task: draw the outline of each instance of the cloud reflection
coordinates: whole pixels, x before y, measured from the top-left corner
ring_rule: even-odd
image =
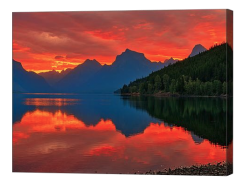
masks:
[[[171,127],[162,123],[150,123],[144,132],[128,137],[124,136],[121,132],[117,131],[113,121],[101,119],[96,125],[87,125],[83,122],[77,119],[74,115],[66,114],[59,110],[54,113],[37,109],[34,111],[28,112],[22,117],[21,121],[14,124],[13,131],[13,171],[30,172],[71,172],[92,173],[96,172],[101,173],[133,173],[138,171],[143,172],[151,170],[182,166],[188,166],[194,164],[202,164],[225,160],[226,156],[226,150],[217,145],[213,145],[206,139],[198,145],[194,141],[190,132],[181,127],[175,126]]]

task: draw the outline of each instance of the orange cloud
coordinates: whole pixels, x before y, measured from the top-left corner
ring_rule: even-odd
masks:
[[[152,61],[163,61],[170,57],[181,59],[186,58],[190,53],[195,44],[201,44],[207,48],[211,47],[216,42],[220,43],[226,41],[226,10],[184,10],[182,11],[114,11],[84,12],[47,12],[13,13],[13,58],[22,63],[25,69],[38,72],[42,70],[52,70],[50,69],[62,70],[66,68],[72,68],[81,63],[86,59],[95,59],[104,64],[110,64],[114,61],[116,56],[122,52],[127,48],[144,53],[146,57]]]

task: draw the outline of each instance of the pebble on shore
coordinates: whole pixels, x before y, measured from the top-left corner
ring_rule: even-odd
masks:
[[[223,163],[219,162],[221,163],[213,164],[202,165],[196,166],[194,165],[190,167],[182,167],[174,169],[166,169],[162,171],[151,171],[151,170],[145,173],[145,174],[156,175],[193,175],[220,176],[225,176],[229,175],[233,173],[233,165],[225,162]]]

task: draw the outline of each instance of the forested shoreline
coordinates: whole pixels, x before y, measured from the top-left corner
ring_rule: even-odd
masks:
[[[120,90],[121,95],[122,94],[148,95],[171,96],[232,96],[233,81],[232,74],[233,67],[232,60],[233,53],[231,48],[228,44],[224,43],[222,44],[213,46],[207,51],[201,53],[193,57],[189,57],[185,59],[174,64],[152,73],[148,76],[144,78],[138,79],[128,85],[125,84]]]

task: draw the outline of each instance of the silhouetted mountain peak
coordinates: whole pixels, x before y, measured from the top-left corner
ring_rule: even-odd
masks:
[[[67,69],[61,71],[61,75],[63,73],[69,73],[72,69],[71,68],[67,68]]]
[[[110,65],[104,64],[103,67],[111,67],[113,65]]]
[[[134,54],[143,55],[144,57],[144,54],[139,52],[134,51],[127,48],[121,55],[125,55],[130,54],[128,55]]]
[[[192,57],[198,54],[207,50],[205,47],[200,44],[196,44],[192,50],[191,55],[190,53],[189,57]]]
[[[171,58],[164,61],[164,65],[167,66],[168,66],[177,62],[179,60],[177,60],[172,57]]]
[[[98,60],[92,59],[94,60],[86,59],[83,64],[80,65],[87,66],[98,66],[98,67],[102,65],[97,61]]]
[[[119,55],[117,55],[116,60],[120,58],[125,59],[130,59],[141,58],[145,58],[144,54],[139,52],[134,51],[129,49],[127,49]]]
[[[151,62],[147,59],[146,58],[143,53],[138,53],[140,52],[133,51],[129,49],[127,49],[119,55],[117,55],[116,59],[112,65],[112,66],[117,67],[117,66],[122,67],[120,66],[125,67],[123,66],[127,67],[134,66],[134,65],[147,64]]]
[[[24,69],[22,66],[22,64],[20,62],[16,61],[13,59],[12,61],[13,65],[13,69]]]
[[[135,52],[137,52],[132,50],[131,50],[127,48],[125,51],[126,53]]]
[[[151,63],[158,64],[162,64],[162,62],[160,61],[156,62],[158,61],[155,61]]]
[[[53,86],[55,84],[68,74],[72,69],[68,69],[70,68],[63,70],[60,72],[59,72],[54,69],[50,71],[44,72],[40,72],[38,75],[42,76],[50,85],[51,86]]]
[[[204,47],[200,44],[196,44],[195,47]]]
[[[39,75],[34,72],[29,72],[24,69],[21,63],[14,60],[13,61],[13,92],[51,92],[52,90],[48,84],[43,77]]]
[[[59,81],[57,82],[55,87],[57,90],[64,91],[72,91],[70,90],[77,91],[75,90],[81,91],[84,84],[100,70],[104,67],[96,60],[94,58],[93,60],[87,59],[84,62],[73,69],[69,71],[69,73],[63,78]]]

